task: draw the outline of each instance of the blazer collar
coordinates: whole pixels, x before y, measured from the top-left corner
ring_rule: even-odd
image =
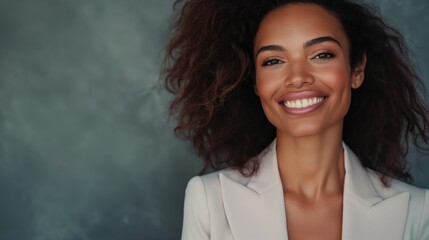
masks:
[[[234,239],[288,239],[287,234],[283,190],[277,164],[276,149],[276,139],[257,157],[260,161],[259,171],[249,179],[233,171],[225,171],[220,173],[221,190],[226,214]],[[379,193],[380,185],[375,186],[373,181],[379,181],[373,176],[369,176],[368,171],[363,167],[355,154],[343,142],[346,177],[345,175],[343,209],[343,239],[402,239],[408,209],[409,193],[402,193],[394,196],[384,197]]]
[[[278,167],[276,149],[276,139],[257,157],[260,162],[259,170],[256,174],[252,176],[247,186],[250,189],[254,191],[259,194],[261,194],[270,189],[276,186],[281,185],[280,175],[278,171]]]
[[[235,172],[228,171],[219,173],[221,189],[225,212],[230,226],[233,237],[238,240],[245,239],[245,240],[260,239],[288,239],[287,234],[283,191],[277,164],[275,139],[258,157],[260,164],[258,172],[249,179],[242,176]]]
[[[383,200],[380,195],[376,190],[373,184],[370,180],[367,170],[361,165],[360,161],[356,155],[352,152],[345,143],[343,143],[345,172],[346,172],[344,187],[344,193],[347,193],[353,196],[369,206],[373,206]]]
[[[344,186],[343,209],[343,220],[342,239],[392,239],[399,240],[403,238],[408,211],[409,201],[409,193],[407,192],[385,196],[383,194],[387,189],[383,185],[376,174],[364,168],[361,164],[357,156],[343,142],[346,175]]]

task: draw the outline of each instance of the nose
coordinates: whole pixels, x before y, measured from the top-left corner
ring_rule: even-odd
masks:
[[[311,73],[308,64],[305,60],[299,60],[295,61],[289,61],[287,69],[287,72],[284,83],[286,87],[300,88],[301,87],[305,86],[314,82],[314,77]]]

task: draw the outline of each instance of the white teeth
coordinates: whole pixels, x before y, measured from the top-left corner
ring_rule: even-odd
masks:
[[[284,101],[283,104],[285,107],[290,108],[304,108],[309,106],[314,105],[323,101],[324,97],[315,97],[313,98],[303,99],[288,101]]]

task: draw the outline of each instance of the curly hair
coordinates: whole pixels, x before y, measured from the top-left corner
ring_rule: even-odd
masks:
[[[281,6],[292,3],[317,4],[323,7],[339,20],[350,43],[350,64],[352,69],[366,57],[365,81],[361,87],[352,91],[352,98],[350,108],[344,120],[343,140],[356,154],[364,166],[379,172],[384,176],[389,176],[407,181],[411,179],[405,159],[410,141],[420,149],[426,149],[429,139],[428,128],[429,124],[427,107],[421,97],[426,92],[423,84],[411,66],[409,53],[404,40],[399,32],[385,23],[373,8],[365,4],[347,0],[277,0],[267,1],[245,0],[176,0],[175,6],[181,6],[173,21],[171,37],[166,48],[166,56],[163,69],[166,87],[174,96],[170,109],[171,113],[177,117],[176,135],[191,142],[198,154],[205,162],[203,172],[211,167],[216,169],[225,165],[238,170],[243,174],[249,176],[257,172],[258,164],[254,157],[260,153],[275,137],[275,128],[270,124],[265,116],[259,99],[254,92],[255,70],[253,59],[253,42],[260,23],[267,13]]]

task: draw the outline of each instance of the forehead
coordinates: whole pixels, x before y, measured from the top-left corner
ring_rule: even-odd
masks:
[[[255,46],[266,44],[265,41],[285,40],[285,36],[292,38],[298,35],[305,38],[310,39],[322,36],[333,36],[345,45],[348,45],[347,37],[339,20],[330,12],[321,6],[314,4],[305,4],[299,3],[297,4],[288,4],[280,7],[270,12],[265,16],[260,25],[257,33],[255,37]]]

